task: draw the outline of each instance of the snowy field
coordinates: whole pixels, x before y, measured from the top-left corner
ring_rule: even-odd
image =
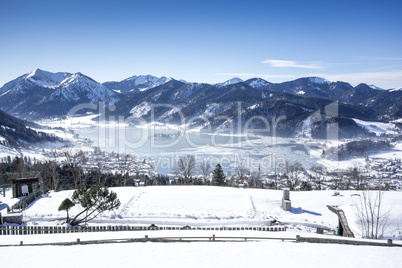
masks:
[[[171,236],[227,236],[242,237],[246,236],[295,238],[297,234],[310,237],[323,237],[315,233],[317,227],[336,228],[338,217],[327,209],[326,205],[339,205],[345,212],[350,225],[358,240],[359,231],[354,214],[353,198],[357,191],[341,191],[339,196],[333,196],[333,191],[291,192],[292,210],[287,213],[280,208],[282,191],[203,186],[151,186],[110,188],[117,193],[123,205],[116,211],[102,214],[92,225],[148,225],[153,223],[159,226],[168,225],[185,226],[264,226],[274,219],[287,226],[287,232],[235,231],[198,231],[194,230],[174,231],[146,231],[102,233],[83,233],[13,236],[3,236],[0,240],[2,245],[19,245],[20,241],[24,241],[24,246],[6,247],[1,248],[2,267],[43,267],[44,263],[41,259],[46,257],[46,263],[57,263],[57,267],[114,267],[135,265],[145,267],[266,267],[271,265],[285,267],[377,267],[381,265],[385,267],[400,267],[402,248],[324,244],[295,243],[277,240],[242,242],[142,243],[85,245],[67,246],[30,246],[28,244],[46,242],[74,242],[78,237],[82,241],[101,239],[118,239]],[[72,191],[63,191],[43,196],[25,211],[23,215],[28,221],[27,225],[55,225],[62,224],[61,218],[65,217],[65,212],[58,212],[57,208],[64,198],[71,197]],[[390,225],[385,236],[394,239],[394,243],[401,243],[402,236],[397,228],[402,220],[402,192],[385,192],[384,209],[391,209]],[[16,200],[2,197],[3,205]],[[75,214],[80,210],[78,206],[71,210],[71,214]],[[335,238],[328,234],[325,237]]]
[[[150,186],[148,187],[119,187],[110,189],[116,192],[121,202],[121,206],[118,210],[101,214],[92,224],[109,225],[107,224],[134,225],[183,226],[268,226],[273,219],[288,227],[288,231],[314,233],[317,227],[335,229],[337,225],[337,216],[327,209],[327,205],[337,205],[345,211],[350,226],[356,237],[361,237],[359,227],[356,223],[354,200],[358,202],[360,191],[341,191],[339,196],[334,196],[332,191],[291,192],[292,210],[287,213],[280,208],[281,204],[282,191],[274,190],[203,186]],[[58,207],[65,198],[71,197],[73,191],[63,191],[61,192],[52,192],[43,196],[30,206],[23,214],[29,225],[55,225],[62,224],[66,215],[64,211],[59,212]],[[385,238],[401,239],[402,219],[402,192],[396,191],[385,192],[384,203],[384,211],[390,211],[389,226],[385,233]],[[15,202],[16,199],[3,199],[2,213],[5,214],[5,204]],[[70,210],[70,215],[75,215],[81,210],[78,204]]]
[[[164,243],[142,243],[120,244],[87,245],[73,246],[7,247],[1,248],[0,253],[2,267],[12,268],[17,267],[29,267],[33,268],[46,266],[63,268],[68,267],[95,267],[99,268],[122,267],[243,267],[322,267],[330,268],[349,267],[400,267],[402,248],[321,244],[311,244],[288,242],[270,241],[268,242],[228,242]]]

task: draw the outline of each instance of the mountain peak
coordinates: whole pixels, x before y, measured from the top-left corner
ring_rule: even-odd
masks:
[[[330,84],[330,81],[327,80],[323,78],[319,77],[310,77],[308,78],[310,83],[319,84]]]
[[[233,77],[233,78],[226,81],[225,82],[216,84],[217,85],[221,87],[223,87],[229,85],[235,84],[241,82],[243,82],[243,80],[237,77]]]
[[[71,76],[71,74],[69,73],[62,73],[64,72],[54,73],[42,70],[38,68],[35,69],[35,70],[30,73],[25,77],[25,81],[28,81],[38,86],[48,88],[55,88],[59,86],[65,79]]]
[[[378,90],[385,90],[382,88],[378,87],[373,84],[367,86],[371,87],[370,88]]]
[[[254,88],[259,89],[265,89],[271,84],[265,80],[261,78],[252,78],[246,81],[245,82],[245,83]]]
[[[148,74],[149,75],[135,75],[125,79],[119,82],[113,82],[115,81],[107,82],[103,83],[103,85],[117,92],[145,91],[156,86],[165,84],[174,78],[163,76],[159,78]]]
[[[39,78],[47,75],[51,73],[42,70],[38,68],[37,68],[35,69],[30,73],[28,75],[26,78],[27,79],[34,77]]]

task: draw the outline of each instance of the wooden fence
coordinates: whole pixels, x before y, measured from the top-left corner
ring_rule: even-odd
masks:
[[[296,242],[296,238],[264,237],[255,237],[241,236],[231,237],[217,236],[213,234],[212,236],[202,236],[192,237],[188,236],[166,237],[150,237],[146,234],[144,237],[134,238],[103,239],[91,240],[82,240],[78,237],[75,241],[63,242],[53,242],[31,243],[24,243],[24,240],[19,241],[19,244],[10,244],[0,245],[0,247],[31,246],[61,246],[84,245],[102,244],[121,243],[130,243],[157,242],[161,243],[184,242],[239,242],[262,241],[275,240]]]
[[[259,227],[192,227],[184,226],[186,227],[170,226],[157,227],[151,226],[90,226],[86,227],[78,226],[71,227],[61,226],[0,226],[0,235],[24,235],[47,234],[75,233],[92,232],[104,232],[127,231],[134,231],[167,230],[199,230],[222,231],[238,231],[243,230],[266,231],[286,231],[286,228],[281,226]]]

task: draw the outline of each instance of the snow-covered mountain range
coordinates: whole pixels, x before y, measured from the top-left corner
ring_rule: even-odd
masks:
[[[172,80],[172,78],[162,77],[159,78],[151,75],[140,75],[138,76],[133,76],[129,78],[123,80],[119,82],[107,82],[103,83],[103,85],[119,93],[138,91],[145,91],[149,89],[166,83],[171,80]]]
[[[80,103],[98,103],[105,100],[111,99],[116,93],[112,90],[88,77],[80,73],[70,74],[72,73],[53,73],[45,71],[36,68],[32,73],[25,74],[6,84],[0,90],[0,104],[3,110],[11,114],[22,117],[31,118],[37,118],[49,116],[59,116],[66,115],[71,108]]]
[[[119,82],[106,82],[102,84],[81,73],[53,73],[37,69],[11,81],[0,88],[0,106],[6,112],[23,118],[36,119],[67,115],[72,108],[80,104],[95,104],[105,101],[106,105],[115,104],[115,109],[107,112],[114,116],[121,115],[128,117],[142,117],[149,121],[151,117],[151,106],[155,104],[164,105],[153,111],[155,120],[179,123],[184,119],[197,118],[191,121],[192,126],[201,127],[210,124],[221,129],[230,124],[236,124],[240,106],[243,121],[261,115],[269,121],[279,117],[284,118],[278,125],[278,131],[284,135],[295,135],[305,120],[315,112],[335,101],[339,101],[339,110],[337,116],[317,121],[313,127],[323,132],[326,124],[336,121],[341,126],[348,126],[348,131],[355,134],[360,130],[351,118],[366,120],[393,120],[402,118],[402,91],[383,90],[371,85],[361,84],[355,87],[345,82],[331,82],[319,77],[307,77],[281,83],[271,83],[260,78],[254,78],[244,81],[238,78],[234,78],[219,84],[191,83],[170,78],[147,75],[133,76]],[[257,120],[250,125],[257,127],[263,123]],[[89,110],[81,110],[83,114]]]

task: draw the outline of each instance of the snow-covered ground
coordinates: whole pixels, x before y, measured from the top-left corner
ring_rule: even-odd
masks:
[[[268,241],[266,242],[227,242],[223,243],[215,242],[175,243],[151,243],[112,244],[69,246],[46,246],[34,247],[30,246],[1,248],[2,266],[7,268],[20,267],[29,267],[33,268],[54,265],[61,268],[74,266],[79,267],[129,267],[133,266],[140,267],[264,267],[272,266],[277,267],[382,267],[400,267],[400,258],[401,248],[394,248],[367,246],[359,246],[324,244],[311,244],[276,241]],[[73,242],[80,234],[70,234],[70,237],[74,237]]]
[[[314,233],[318,226],[335,230],[338,222],[337,216],[327,209],[327,205],[337,205],[345,211],[350,226],[356,237],[360,237],[360,229],[356,222],[354,201],[360,193],[356,191],[341,191],[340,196],[334,196],[332,191],[291,192],[292,210],[287,213],[280,208],[281,204],[282,191],[276,190],[250,189],[204,186],[152,186],[148,187],[128,187],[110,188],[117,193],[122,205],[118,210],[101,214],[92,224],[108,225],[113,224],[146,225],[155,224],[160,226],[167,225],[186,226],[268,226],[273,219],[287,226],[288,231]],[[73,191],[62,191],[60,192],[53,192],[43,196],[27,209],[23,214],[29,225],[54,225],[61,224],[65,215],[64,211],[59,212],[58,207],[65,198],[71,197]],[[402,220],[402,192],[396,191],[385,192],[384,205],[384,211],[390,210],[389,226],[385,233],[385,238],[402,239],[402,235],[400,232]],[[70,215],[76,215],[80,210],[79,204],[70,210]],[[9,198],[3,200],[3,214],[6,202],[10,202]]]
[[[395,134],[397,133],[397,129],[395,125],[396,124],[390,123],[381,122],[365,121],[357,119],[353,119],[359,126],[368,130],[369,132],[374,133],[378,136],[382,134]]]
[[[23,240],[24,246],[1,248],[2,267],[43,267],[44,263],[55,264],[59,267],[71,267],[72,263],[81,267],[115,267],[133,265],[145,267],[265,267],[270,266],[295,267],[376,267],[380,265],[387,267],[400,267],[400,258],[401,248],[391,248],[385,247],[298,243],[275,240],[252,242],[237,242],[149,243],[110,244],[65,246],[28,246],[35,243],[67,242],[107,239],[143,238],[146,234],[150,237],[204,237],[208,236],[253,237],[268,237],[295,238],[297,234],[304,236],[323,236],[314,233],[317,226],[335,229],[338,221],[336,215],[329,211],[325,205],[339,205],[345,212],[349,223],[357,238],[359,233],[354,214],[353,198],[360,192],[352,191],[341,191],[339,196],[334,196],[332,191],[291,192],[292,210],[287,213],[280,208],[283,191],[271,190],[202,186],[152,186],[150,187],[130,187],[110,188],[117,193],[122,205],[117,211],[105,213],[91,225],[127,224],[134,225],[148,225],[153,223],[157,225],[224,226],[264,226],[274,219],[287,226],[287,232],[235,231],[202,231],[194,230],[172,231],[132,231],[97,233],[78,233],[43,235],[2,236],[0,245],[18,245]],[[44,195],[23,213],[29,225],[55,225],[63,223],[56,219],[65,217],[65,212],[59,212],[57,208],[64,198],[71,197],[72,191],[61,191]],[[385,192],[384,208],[391,210],[390,225],[386,233],[387,237],[392,237],[395,243],[401,243],[401,235],[398,229],[399,222],[402,222],[402,192]],[[14,200],[0,196],[3,205]],[[79,205],[70,210],[73,215],[79,211]],[[45,255],[45,260],[39,261]]]
[[[29,267],[33,268],[54,265],[61,268],[74,266],[79,267],[141,267],[264,267],[272,266],[277,267],[370,267],[400,267],[400,258],[401,248],[320,244],[312,244],[272,241],[266,242],[250,242],[242,243],[238,242],[212,243],[207,242],[185,243],[146,243],[112,244],[77,246],[6,247],[1,249],[2,267],[12,268],[17,267]]]

